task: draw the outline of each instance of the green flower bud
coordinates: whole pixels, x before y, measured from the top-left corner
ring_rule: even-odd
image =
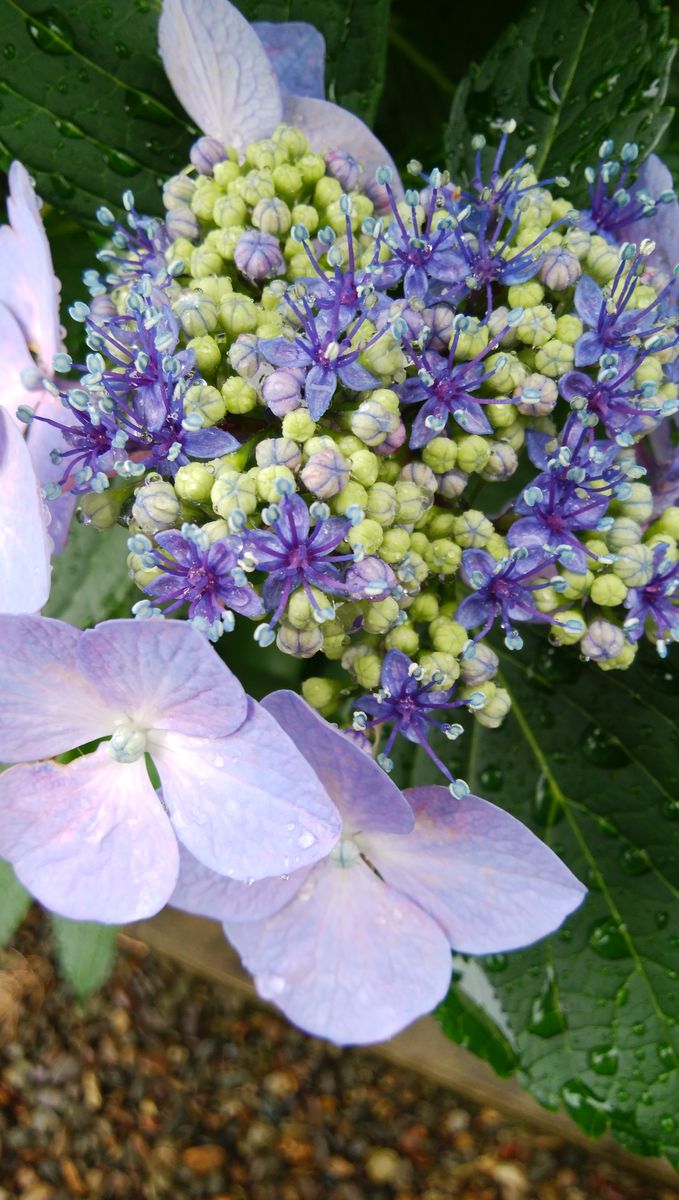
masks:
[[[389,631],[385,637],[384,642],[387,649],[398,649],[412,658],[419,649],[419,637],[416,631],[409,623],[406,622]]]
[[[616,500],[611,507],[623,515],[629,517],[642,524],[646,523],[651,519],[653,512],[653,495],[649,485],[639,482],[635,482],[629,485],[631,494],[623,500]]]
[[[611,244],[601,237],[594,235],[591,239],[591,244],[585,262],[586,269],[595,279],[599,284],[603,285],[610,282],[615,275],[619,265],[619,247]]]
[[[638,648],[638,644],[632,644],[625,642],[621,652],[613,658],[603,661],[598,661],[597,665],[604,671],[620,669],[626,670],[632,665]],[[655,643],[655,635],[651,638]]]
[[[462,552],[458,544],[447,538],[438,538],[433,540],[424,556],[426,561],[432,572],[445,576],[453,575],[458,569],[460,565]]]
[[[549,414],[556,405],[558,397],[558,387],[554,380],[538,373],[534,373],[527,376],[521,385],[515,390],[514,395],[518,412],[528,416],[541,416]]]
[[[310,677],[302,682],[302,694],[307,703],[326,717],[332,714],[342,690],[342,685],[340,681],[323,677]]]
[[[422,458],[425,464],[438,474],[442,474],[451,469],[456,465],[458,454],[458,444],[450,438],[444,437],[435,437],[422,448]]]
[[[332,661],[337,661],[341,659],[350,641],[348,636],[339,622],[335,621],[330,621],[322,624],[321,628],[322,634],[322,649],[326,658]]]
[[[79,509],[87,519],[87,523],[93,525],[96,529],[101,530],[112,528],[116,523],[123,506],[128,499],[133,489],[131,485],[115,486],[115,484],[100,492],[88,492],[78,496],[78,505]]]
[[[400,562],[409,549],[410,543],[410,535],[406,530],[398,528],[388,528],[384,533],[383,539],[379,551],[379,555],[383,560],[391,565]]]
[[[338,201],[343,193],[342,187],[338,180],[325,175],[317,180],[314,190],[313,197],[314,207],[321,209],[325,209],[334,202]]]
[[[456,657],[446,652],[436,651],[424,654],[420,656],[418,665],[423,669],[425,680],[430,681],[434,674],[442,674],[444,678],[433,686],[433,691],[450,689],[457,680],[460,674],[460,665]]]
[[[488,325],[481,325],[476,318],[469,318],[470,326],[459,333],[454,359],[458,361],[469,361],[482,353],[490,339]]]
[[[546,585],[533,592],[533,599],[536,607],[540,612],[548,614],[554,611],[560,605],[560,599],[559,595],[553,587]]]
[[[313,625],[301,630],[295,628],[283,619],[278,628],[276,639],[276,644],[281,651],[296,658],[310,658],[320,650],[323,643],[323,636],[318,625]]]
[[[283,416],[282,427],[283,436],[301,444],[308,442],[315,435],[316,424],[305,409],[297,409]]]
[[[515,344],[516,340],[516,332],[514,326],[507,328],[507,319],[509,310],[506,306],[502,305],[492,311],[487,319],[487,325],[490,337],[498,337],[502,334],[500,344],[503,348],[507,348]]]
[[[331,609],[331,605],[327,596],[319,588],[311,587],[310,591],[316,603],[316,609],[312,604],[310,599],[302,588],[297,589],[291,596],[287,606],[286,615],[286,621],[298,631],[314,625],[316,619],[314,615],[320,611]]]
[[[190,290],[206,296],[218,305],[224,297],[233,293],[233,285],[231,279],[223,275],[207,275],[197,279],[190,278],[188,286]]]
[[[211,377],[216,373],[221,363],[221,354],[219,345],[214,338],[208,335],[193,337],[188,343],[188,348],[194,351],[197,368],[203,376]]]
[[[454,533],[458,545],[464,548],[483,548],[494,532],[493,524],[478,510],[470,509],[465,513],[455,518]]]
[[[180,467],[175,477],[174,484],[177,495],[182,499],[197,504],[207,503],[210,499],[212,488],[215,482],[215,473],[202,463],[194,462]]]
[[[252,224],[263,232],[281,238],[285,237],[289,233],[292,222],[290,210],[287,204],[276,195],[272,198],[260,200],[255,207],[252,214]]]
[[[416,460],[412,460],[400,469],[398,482],[408,482],[415,485],[431,499],[437,490],[437,478],[431,468],[424,463]]]
[[[421,592],[414,599],[408,610],[409,618],[413,621],[430,623],[437,618],[439,611],[439,603],[437,598],[433,593],[425,592]]]
[[[457,622],[446,616],[439,616],[430,623],[429,634],[435,650],[448,653],[457,657],[461,654],[463,649],[469,640],[469,633]]]
[[[379,471],[379,459],[367,449],[360,449],[350,454],[349,458],[351,469],[351,478],[360,483],[365,487],[369,488],[376,483]]]
[[[540,304],[525,310],[523,318],[516,328],[518,340],[531,347],[541,347],[554,336],[556,329],[556,320],[550,308],[545,305]]]
[[[221,301],[219,312],[220,323],[227,334],[234,338],[240,334],[254,331],[257,325],[257,310],[254,301],[242,295],[235,294]]]
[[[274,168],[272,175],[273,183],[278,197],[288,204],[294,204],[303,191],[304,185],[301,172],[294,166],[290,164],[283,164]],[[290,225],[287,229],[281,231],[284,233],[288,233]]]
[[[579,599],[589,593],[594,577],[593,573],[589,570],[579,573],[566,569],[562,569],[560,573],[562,579],[566,582],[567,586],[559,593],[562,598],[569,601]]]
[[[640,543],[643,537],[642,527],[635,521],[628,517],[620,517],[615,519],[610,529],[606,532],[605,537],[609,549],[615,553],[626,547]]]
[[[410,541],[410,549],[414,551],[419,555],[424,557],[425,553],[429,551],[430,543],[428,537],[422,532],[416,531],[411,534]]]
[[[311,153],[307,153],[297,159],[296,165],[301,174],[305,190],[312,187],[322,180],[325,174],[325,163],[324,158],[320,155]],[[334,190],[329,199],[333,199],[338,198]]]
[[[215,203],[213,213],[213,219],[216,226],[222,229],[228,229],[234,227],[243,228],[247,220],[247,207],[241,197],[230,194],[220,197]]]
[[[180,514],[179,500],[172,484],[157,478],[152,478],[137,490],[132,509],[132,517],[142,532],[150,536],[162,530],[170,529],[177,524]]]
[[[382,482],[393,484],[397,481],[400,471],[400,464],[398,459],[382,456],[379,460],[379,467],[378,480]]]
[[[423,583],[428,577],[429,571],[422,555],[410,548],[402,561],[396,568],[396,574],[401,583],[405,586],[406,590],[415,591],[417,585]]]
[[[168,264],[172,262],[179,261],[183,263],[186,271],[187,270],[194,247],[192,242],[186,237],[177,237],[172,243],[165,253],[165,259]]]
[[[480,695],[484,700],[484,708],[496,694],[498,689],[496,684],[491,680],[486,680],[482,685],[476,686],[465,686],[460,689],[460,697],[468,702],[474,697]]]
[[[257,394],[254,388],[238,375],[226,379],[221,388],[221,394],[223,398],[226,412],[235,415],[241,415],[253,410],[257,404]]]
[[[511,699],[509,693],[503,688],[496,688],[495,692],[487,701],[483,708],[474,712],[475,720],[485,728],[499,728],[511,708]]]
[[[317,232],[319,224],[319,218],[317,210],[310,205],[304,204],[296,204],[292,210],[292,219],[293,225],[299,224],[306,227],[312,236]]]
[[[235,511],[239,511],[247,516],[253,513],[257,507],[257,491],[253,479],[232,469],[227,469],[218,473],[210,494],[212,506],[219,516],[226,519]]]
[[[278,126],[273,135],[273,142],[286,154],[290,161],[294,161],[309,153],[308,141],[301,130],[292,126],[283,124]]]
[[[617,554],[612,570],[617,577],[628,587],[643,587],[649,582],[653,574],[653,553],[650,546],[639,544],[638,545],[626,547]]]
[[[294,474],[287,467],[275,465],[258,470],[256,478],[256,486],[259,497],[268,504],[280,502],[286,492],[279,490],[279,483],[287,481],[292,491],[297,491],[297,485]]]
[[[455,518],[455,514],[434,508],[431,510],[430,519],[427,526],[428,536],[433,539],[444,537],[448,537],[453,531]]]
[[[335,513],[342,516],[347,515],[348,510],[354,507],[366,511],[367,507],[368,495],[366,489],[356,482],[350,480],[344,489],[332,499],[331,506]]]
[[[163,186],[163,204],[167,210],[184,205],[190,206],[192,198],[196,188],[196,181],[185,174],[178,174],[167,180]]]
[[[198,384],[190,387],[185,394],[184,405],[186,413],[197,413],[202,417],[204,426],[214,425],[223,419],[226,409],[225,402],[222,395],[218,389],[210,385],[202,385]]]
[[[366,652],[356,657],[350,668],[358,683],[367,690],[373,690],[379,685],[381,672],[381,663],[378,655],[366,648]]]
[[[223,258],[215,249],[204,244],[194,249],[190,260],[190,273],[196,280],[206,276],[220,274],[224,268]],[[201,332],[210,332],[214,326],[207,326],[194,332],[192,329],[186,330],[193,336]]]
[[[221,256],[226,263],[233,263],[236,249],[240,240],[245,230],[242,225],[235,225],[230,227],[216,230],[214,232],[214,248]]]
[[[659,519],[653,527],[658,533],[666,533],[679,541],[679,507],[675,506],[670,506],[664,510]]]
[[[595,604],[605,607],[611,607],[621,604],[627,596],[627,588],[620,578],[612,572],[604,572],[594,579],[591,588],[591,598]]]
[[[459,469],[467,474],[481,472],[485,467],[490,456],[490,447],[486,439],[479,435],[468,435],[457,439],[457,461]]]
[[[571,226],[562,237],[562,246],[574,254],[580,262],[584,261],[589,253],[592,239],[590,234],[586,232],[578,226]]]
[[[565,344],[574,346],[578,339],[584,331],[584,327],[582,321],[574,314],[567,313],[557,318],[555,334],[556,338]]]
[[[367,515],[385,528],[390,526],[395,522],[399,506],[399,502],[396,487],[383,482],[378,482],[369,488],[367,492],[364,507]]]
[[[162,573],[160,569],[156,567],[148,567],[144,565],[143,556],[135,553],[129,553],[127,557],[127,568],[129,576],[138,588],[143,589],[154,579]]]
[[[305,459],[309,459],[313,455],[321,453],[328,450],[333,451],[336,449],[334,439],[328,435],[317,435],[307,440],[304,446],[303,452]]]
[[[396,523],[407,526],[415,524],[424,514],[431,505],[432,501],[431,493],[426,492],[415,483],[407,481],[398,481],[394,486],[397,505]],[[388,485],[374,485],[378,487],[385,487]]]
[[[560,645],[574,645],[584,636],[587,627],[581,612],[575,608],[559,612],[554,624],[550,625],[550,636],[552,641]]]
[[[509,403],[499,404],[488,404],[484,405],[484,412],[494,429],[503,429],[513,425],[516,419],[516,409],[514,405]]]
[[[400,610],[397,602],[393,597],[389,597],[384,600],[366,604],[364,609],[363,628],[368,634],[383,635],[393,626],[399,615]]]
[[[259,200],[271,198],[275,195],[275,191],[271,171],[266,169],[250,171],[239,179],[234,181],[230,189],[230,193],[236,192],[250,208],[254,208]]]
[[[214,206],[221,197],[221,191],[216,182],[206,177],[199,177],[196,181],[196,186],[191,197],[190,206],[194,214],[202,221],[209,222],[212,218]]]
[[[661,383],[663,379],[663,367],[659,360],[653,356],[649,356],[641,362],[634,373],[634,381],[636,385],[640,386],[645,382],[650,382]]]
[[[513,353],[500,352],[490,355],[485,361],[486,369],[494,372],[487,381],[487,385],[490,390],[499,394],[511,394],[517,387],[523,383],[528,372],[523,364]]]
[[[518,457],[514,449],[506,442],[489,441],[490,455],[482,476],[485,480],[498,481],[510,478],[518,468]]]
[[[237,161],[228,158],[216,164],[213,168],[213,179],[220,189],[227,189],[232,182],[240,176],[240,169]]]
[[[263,139],[250,143],[247,147],[245,153],[245,159],[247,164],[259,170],[266,169],[272,170],[276,164],[276,147],[274,142],[269,139]]]
[[[540,305],[544,297],[544,289],[540,283],[536,280],[532,280],[522,284],[513,285],[508,288],[508,303],[511,308],[532,308]]]
[[[365,519],[351,527],[347,535],[347,540],[352,547],[361,547],[366,555],[373,555],[378,551],[383,539],[383,533],[382,526],[376,521],[372,519]]]
[[[537,371],[551,378],[557,378],[567,371],[572,369],[574,362],[574,348],[555,337],[538,349],[535,358],[535,366]]]
[[[665,557],[668,561],[673,563],[677,561],[677,541],[668,534],[655,534],[646,539],[646,545],[653,550],[657,546],[662,545],[665,549]]]
[[[509,554],[509,548],[506,539],[498,533],[494,532],[486,543],[485,550],[497,561],[505,557]]]
[[[394,433],[399,427],[400,419],[397,413],[392,412],[376,397],[378,393],[373,393],[368,399],[362,402],[349,418],[349,425],[354,435],[367,446],[379,446],[389,435]]]

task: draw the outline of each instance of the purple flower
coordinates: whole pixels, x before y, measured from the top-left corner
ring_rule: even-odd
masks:
[[[660,318],[661,306],[672,285],[664,289],[653,302],[641,309],[628,307],[640,280],[634,268],[644,260],[641,254],[624,254],[606,297],[602,290],[590,276],[583,275],[576,286],[574,299],[577,313],[591,332],[585,332],[577,339],[575,351],[575,367],[586,366],[597,362],[605,353],[619,354],[619,367],[637,367],[649,351],[639,348],[640,341],[663,332],[668,322]]]
[[[159,911],[174,889],[178,867],[177,838],[206,866],[245,879],[295,869],[329,852],[338,837],[338,817],[319,782],[269,714],[246,696],[241,685],[198,633],[186,624],[172,621],[109,621],[83,633],[62,622],[36,617],[1,616],[0,667],[5,684],[0,695],[0,758],[17,765],[0,776],[0,855],[14,866],[18,877],[46,906],[72,918],[116,923],[134,920]],[[103,737],[111,740],[63,765],[47,759]],[[150,754],[163,784],[162,804],[150,782],[144,754]]]
[[[442,190],[433,182],[426,197],[412,189],[406,191],[405,200],[410,209],[410,217],[404,218],[398,208],[398,199],[389,182],[386,186],[391,212],[391,220],[385,230],[380,223],[375,225],[376,251],[372,274],[377,288],[390,289],[402,280],[405,298],[425,299],[432,283],[458,284],[466,273],[460,259],[458,242],[449,221],[440,222],[434,231],[432,224],[439,207]],[[422,224],[417,209],[426,199],[426,215]],[[391,257],[385,261],[380,261],[381,246],[388,247]],[[432,173],[432,180],[436,180],[441,174],[436,171]]]
[[[123,204],[128,214],[127,227],[119,223],[109,209],[101,206],[97,212],[98,221],[110,232],[110,243],[97,252],[97,260],[110,267],[110,273],[102,281],[95,271],[85,272],[85,279],[94,297],[104,293],[107,287],[115,289],[124,284],[130,287],[138,285],[143,278],[148,279],[156,289],[168,285],[171,279],[165,255],[174,237],[179,236],[177,229],[172,231],[162,222],[152,217],[140,215],[135,208],[133,193],[128,189],[123,196]]]
[[[634,184],[629,186],[630,171],[638,156],[638,147],[633,142],[622,145],[620,159],[612,158],[614,143],[609,139],[602,143],[596,168],[588,167],[585,172],[590,194],[590,207],[580,220],[584,228],[601,234],[610,241],[640,242],[644,238],[653,238],[657,248],[649,263],[669,276],[679,259],[679,210],[670,172],[656,155],[650,155],[644,163]],[[608,194],[611,183],[615,189]]]
[[[497,561],[485,551],[478,549],[464,550],[462,558],[462,575],[466,583],[474,589],[474,594],[465,598],[457,608],[456,619],[465,628],[483,627],[475,636],[475,641],[483,639],[498,617],[505,632],[505,642],[509,649],[520,649],[523,644],[521,637],[513,627],[515,621],[552,622],[554,614],[545,614],[537,610],[532,592],[546,586],[553,571],[553,557],[542,550],[521,547],[511,552],[510,558]]]
[[[435,1006],[445,996],[451,979],[451,948],[463,953],[482,954],[513,949],[551,933],[581,902],[586,890],[551,851],[510,815],[474,795],[455,802],[444,787],[417,788],[402,794],[366,753],[321,718],[293,693],[279,692],[267,697],[263,704],[295,741],[342,814],[342,838],[330,855],[310,870],[297,870],[287,878],[255,882],[251,887],[221,879],[183,854],[173,905],[223,920],[226,933],[253,974],[260,996],[274,1001],[300,1028],[343,1045],[383,1041]]]
[[[679,589],[679,563],[673,561],[669,549],[669,544],[660,543],[653,548],[653,575],[644,586],[630,588],[624,602],[629,614],[624,623],[625,634],[630,642],[637,642],[643,635],[647,621],[651,621],[655,627],[658,651],[664,658],[667,654],[667,641],[679,641],[679,609],[677,605],[676,594]]]
[[[270,629],[276,624],[285,610],[291,594],[299,588],[303,589],[319,619],[327,619],[328,614],[322,612],[311,589],[315,587],[332,594],[344,594],[346,589],[335,563],[352,559],[353,555],[334,555],[333,551],[346,536],[351,524],[349,519],[330,516],[326,505],[312,505],[311,511],[299,495],[283,495],[280,504],[269,510],[270,530],[246,530],[243,534],[245,550],[251,555],[258,570],[268,574],[263,589],[264,607],[275,610],[269,622]],[[311,528],[311,515],[316,522]]]
[[[244,572],[237,562],[243,543],[238,537],[225,538],[211,543],[197,526],[184,525],[181,532],[171,530],[155,534],[155,540],[160,549],[152,550],[149,540],[139,535],[131,540],[137,548],[141,542],[148,543],[142,550],[144,560],[162,571],[143,588],[147,595],[152,595],[167,616],[187,604],[189,618],[200,618],[211,626],[215,621],[229,625],[229,613],[235,612],[251,617],[260,616],[264,612],[261,600],[253,588],[247,584]]]
[[[234,261],[239,271],[252,281],[259,281],[285,273],[285,263],[278,239],[272,235],[256,230],[247,230],[238,240],[234,253]]]
[[[354,726],[360,730],[373,728],[385,723],[391,726],[390,733],[378,760],[388,771],[394,766],[388,756],[398,734],[421,745],[439,769],[450,781],[452,794],[458,796],[468,794],[469,790],[463,780],[455,780],[450,771],[433,750],[428,740],[431,727],[437,728],[453,740],[462,733],[462,726],[445,723],[439,719],[443,711],[464,706],[465,700],[452,700],[453,688],[441,689],[442,675],[435,672],[430,680],[424,682],[424,672],[401,651],[389,650],[382,664],[380,688],[375,694],[362,696],[356,702],[359,707],[354,718]]]

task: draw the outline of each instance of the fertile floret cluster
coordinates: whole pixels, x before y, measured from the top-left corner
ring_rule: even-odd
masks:
[[[103,529],[119,520],[129,527],[129,571],[143,594],[136,615],[184,614],[214,641],[234,627],[237,614],[255,621],[254,640],[303,659],[319,654],[342,664],[346,684],[318,676],[305,682],[305,697],[326,716],[341,718],[353,707],[355,728],[379,738],[382,723],[391,728],[379,758],[387,770],[396,733],[424,745],[446,773],[456,796],[466,792],[428,745],[431,726],[454,738],[462,726],[439,719],[462,707],[489,728],[499,725],[509,708],[508,693],[493,681],[500,661],[486,638],[519,652],[523,623],[546,625],[553,641],[573,645],[604,669],[629,667],[644,635],[664,654],[679,634],[677,545],[679,517],[672,490],[679,345],[675,281],[653,266],[653,241],[620,242],[622,225],[650,215],[673,194],[631,196],[624,184],[635,147],[622,147],[622,175],[606,142],[597,168],[588,171],[592,208],[579,213],[562,194],[568,180],[538,181],[529,153],[510,169],[503,167],[509,122],[486,175],[483,139],[475,139],[476,170],[466,189],[412,162],[413,185],[401,201],[388,167],[368,181],[349,153],[311,154],[303,132],[284,125],[240,155],[210,138],[199,139],[186,170],[165,183],[165,221],[140,217],[127,194],[127,227],[100,211],[111,241],[100,255],[106,274],[87,273],[92,300],[70,310],[85,325],[88,356],[62,395],[63,417],[54,423],[62,488],[78,492],[84,518]],[[71,371],[67,355],[54,368]]]

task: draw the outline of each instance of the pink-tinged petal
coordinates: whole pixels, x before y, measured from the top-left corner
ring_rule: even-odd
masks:
[[[282,92],[323,99],[325,93],[324,82],[325,43],[323,35],[311,24],[301,21],[289,21],[277,23],[265,21],[252,22],[252,26],[264,47]]]
[[[388,884],[407,895],[440,923],[455,950],[463,953],[482,954],[518,949],[552,933],[581,902],[587,890],[553,852],[523,824],[498,807],[472,795],[460,800],[453,799],[446,787],[434,787],[410,789],[405,793],[417,817],[414,831],[405,837],[377,834],[360,839],[364,852]]]
[[[154,619],[143,622],[131,619],[107,621],[83,633],[77,652],[79,667],[112,705],[132,717],[147,729],[175,731],[186,735],[213,738],[227,736],[241,725],[247,713],[247,698],[241,684],[202,635],[183,621]]]
[[[7,205],[9,224],[0,228],[0,301],[9,307],[18,319],[28,343],[36,352],[46,372],[51,372],[53,357],[61,347],[59,316],[59,301],[60,285],[54,273],[49,244],[40,215],[40,204],[28,172],[20,162],[14,161],[9,170],[9,195]]]
[[[0,615],[0,762],[17,762],[54,756],[111,733],[115,722],[115,712],[78,669],[75,652],[82,632],[63,622],[38,616]]]
[[[248,22],[228,0],[164,0],[159,23],[159,49],[167,75],[180,102],[203,132],[241,150],[252,141],[270,136],[281,120],[282,104],[278,83],[262,43]]]
[[[28,450],[21,432],[15,427],[6,411],[0,407],[0,613],[21,613],[38,611],[47,601],[50,588],[50,548],[46,532],[47,522],[44,507]]]
[[[313,151],[324,154],[332,150],[342,150],[351,154],[363,167],[365,174],[364,184],[373,185],[376,168],[389,165],[393,173],[392,187],[398,201],[403,198],[403,188],[393,161],[385,148],[363,121],[352,113],[328,101],[301,96],[285,96],[284,101],[284,119],[290,124],[300,128],[305,133]]]
[[[413,815],[402,793],[376,762],[335,727],[322,718],[298,694],[288,691],[277,691],[265,697],[262,704],[290,737],[315,773],[338,808],[346,828],[352,833],[364,830],[387,830],[393,833],[406,833],[413,828]]]
[[[447,994],[453,958],[441,927],[415,904],[386,885],[361,861],[345,869],[329,859],[315,867],[293,900],[278,912],[262,922],[225,922],[225,932],[254,976],[259,995],[276,1003],[291,1020],[305,1031],[341,1044],[361,1044],[385,1040],[434,1007]]]
[[[250,699],[247,718],[237,732],[224,739],[190,738],[174,733],[156,734],[149,741],[149,750],[159,771],[164,797],[178,838],[200,862],[221,874],[241,880],[286,874],[311,864],[329,853],[339,837],[341,819],[323,786],[290,739],[263,708]]]
[[[187,912],[223,921],[258,921],[266,918],[278,911],[292,899],[307,877],[310,869],[305,867],[288,876],[274,877],[251,881],[242,881],[228,878],[213,871],[197,860],[184,846],[179,845],[179,874],[175,890],[169,901],[172,906]]]
[[[13,865],[18,878],[42,904],[68,918],[120,924],[152,915],[166,903],[174,888],[178,869],[178,851],[175,835],[149,779],[143,758],[132,764],[114,763],[105,744],[92,754],[77,758],[66,766],[50,762],[12,768],[0,776],[0,855]]]
[[[67,445],[57,429],[43,420],[35,420],[27,427],[26,440],[36,475],[42,487],[51,482],[59,482],[64,472],[64,463],[53,463],[49,455],[53,449],[63,449]],[[48,532],[53,545],[53,553],[60,553],[65,545],[77,497],[65,492],[54,500],[48,501],[45,506],[49,517]],[[69,422],[59,398],[46,391],[42,391],[32,400],[36,413],[51,420]]]

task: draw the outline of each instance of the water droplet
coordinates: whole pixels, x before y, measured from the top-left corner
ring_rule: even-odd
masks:
[[[531,1008],[528,1029],[542,1038],[549,1038],[565,1030],[566,1026],[565,1015],[559,1004],[558,990],[553,971],[548,968],[546,972],[545,982],[541,992],[535,999]]]
[[[280,995],[286,990],[287,984],[283,977],[273,974],[264,974],[257,976],[255,980],[259,994],[263,999],[273,999]]]
[[[110,149],[105,154],[105,160],[110,169],[120,176],[129,177],[138,174],[141,168],[136,162],[125,153]]]
[[[667,819],[672,821],[679,820],[679,799],[672,798],[667,800],[663,803],[662,810],[663,814]]]
[[[645,850],[634,847],[627,847],[621,856],[620,862],[623,870],[630,875],[637,876],[645,874],[652,868]]]
[[[6,43],[3,47],[3,55],[7,60],[11,60],[15,58],[16,52],[16,47],[11,43]]]
[[[666,1133],[672,1133],[676,1127],[676,1120],[671,1114],[662,1114],[659,1120],[660,1128]]]
[[[608,1126],[608,1107],[581,1080],[575,1079],[566,1083],[561,1089],[561,1095],[565,1108],[578,1124],[583,1129],[591,1136],[600,1136]]]
[[[608,918],[594,925],[590,935],[589,942],[590,947],[603,958],[612,959],[619,959],[629,956],[629,949],[623,928],[612,918]]]
[[[623,1088],[620,1088],[616,1094],[616,1098],[620,1103],[624,1104],[628,1102],[630,1098],[630,1092]]]
[[[83,137],[82,131],[70,121],[63,119],[55,119],[54,124],[58,132],[64,136],[70,138],[75,139]]]
[[[611,1046],[600,1046],[590,1049],[588,1056],[588,1061],[591,1068],[598,1074],[608,1076],[616,1074],[618,1067],[618,1050]]]
[[[613,735],[596,725],[590,725],[583,735],[581,742],[581,748],[585,757],[596,766],[608,768],[616,768],[629,765],[630,759],[622,743]]]
[[[485,789],[491,791],[497,791],[501,789],[504,781],[503,771],[500,767],[493,765],[488,765],[480,774],[480,782]]]
[[[497,954],[492,954],[483,959],[483,966],[486,971],[493,973],[500,973],[506,970],[509,961],[507,955],[499,953]]]
[[[661,1063],[663,1066],[673,1068],[677,1063],[677,1059],[673,1048],[668,1042],[660,1042],[657,1047],[657,1053]]]
[[[532,59],[529,80],[529,93],[531,101],[544,112],[553,113],[557,111],[560,103],[560,98],[555,86],[556,74],[561,61],[552,57],[538,56]]]
[[[117,56],[124,59],[129,57],[130,53],[129,47],[124,43],[120,41],[114,43],[114,49]]]
[[[74,33],[69,24],[57,8],[49,8],[27,19],[27,27],[29,35],[37,46],[42,50],[53,55],[68,55],[74,47]]]
[[[302,849],[307,849],[314,845],[317,839],[311,832],[307,830],[300,835],[297,842],[298,846]]]
[[[659,909],[654,915],[655,924],[657,929],[662,930],[667,926],[669,920],[669,916],[668,912]]]
[[[645,1025],[641,1022],[635,1022],[631,1027],[633,1033],[637,1036],[642,1036],[645,1032]]]

